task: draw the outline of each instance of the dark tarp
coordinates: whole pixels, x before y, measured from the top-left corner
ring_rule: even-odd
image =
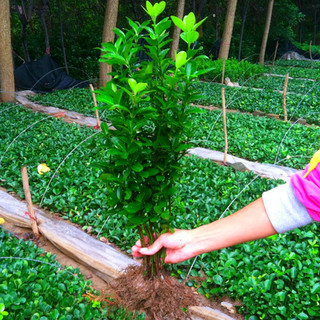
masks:
[[[24,90],[31,90],[37,92],[52,92],[55,90],[59,90],[73,88],[82,88],[87,87],[90,85],[86,80],[85,82],[77,80],[68,75],[64,70],[64,68],[59,66],[53,59],[50,55],[46,55],[38,60],[33,61],[29,63],[25,63],[15,69],[14,73],[15,79],[15,84],[17,89]]]

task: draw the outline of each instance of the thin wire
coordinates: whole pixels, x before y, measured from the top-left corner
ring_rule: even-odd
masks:
[[[62,165],[76,149],[85,142],[94,136],[101,133],[101,132],[98,131],[88,137],[82,141],[72,149],[62,161],[59,165],[54,173],[51,178],[45,190],[41,200],[40,202],[40,206],[42,205],[44,198],[52,181],[55,176],[57,172],[60,168]]]
[[[72,275],[76,277],[78,277],[77,275],[67,270],[60,265],[57,265],[53,264],[43,261],[35,259],[19,257],[0,257],[0,259],[8,259],[21,260],[25,260],[30,261],[37,262],[51,266],[55,267],[55,268],[59,269],[58,271],[62,270],[67,272]]]
[[[36,124],[42,121],[50,119],[51,118],[45,118],[41,119],[37,121],[30,125],[22,131],[19,135],[14,138],[5,151],[2,156],[0,160],[0,165],[2,161],[2,160],[6,153],[14,142],[25,132],[30,128],[34,126]]]

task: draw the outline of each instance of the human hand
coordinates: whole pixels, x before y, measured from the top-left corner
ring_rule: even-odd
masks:
[[[134,257],[142,257],[146,255],[153,255],[158,252],[162,248],[166,248],[166,256],[164,260],[165,263],[176,263],[184,261],[189,259],[195,256],[192,239],[192,235],[191,231],[187,230],[175,230],[175,233],[166,233],[161,235],[153,244],[148,247],[143,248],[141,245],[141,241],[139,239],[136,243],[132,248],[132,253]]]

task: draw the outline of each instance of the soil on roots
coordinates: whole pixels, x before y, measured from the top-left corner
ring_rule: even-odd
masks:
[[[166,275],[161,276],[153,279],[146,279],[143,275],[143,267],[129,267],[123,275],[109,283],[113,298],[115,302],[131,311],[140,311],[145,312],[147,320],[181,320],[190,319],[187,311],[185,312],[181,309],[201,304],[200,299],[193,290],[177,280]]]

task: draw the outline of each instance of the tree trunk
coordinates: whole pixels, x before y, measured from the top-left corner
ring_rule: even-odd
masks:
[[[63,26],[62,12],[61,9],[60,0],[57,0],[57,4],[59,16],[60,34],[61,43],[63,55],[66,72],[68,74],[69,74],[68,63],[67,64],[66,52],[64,43]]]
[[[269,0],[268,8],[265,26],[262,42],[260,52],[259,58],[259,62],[260,64],[264,64],[265,60],[265,54],[268,37],[270,28],[272,13],[274,2],[274,0]]]
[[[238,61],[242,60],[241,59],[242,53],[242,46],[244,30],[247,14],[249,6],[250,0],[246,0],[245,5],[242,16],[242,22],[240,36],[239,46],[238,55]]]
[[[48,0],[42,0],[42,2],[40,5],[40,16],[42,23],[44,31],[45,37],[45,43],[46,49],[45,51],[49,56],[50,52],[50,43],[49,36],[46,19],[46,16],[49,8],[48,7]]]
[[[26,36],[27,27],[30,21],[32,14],[34,10],[34,1],[32,0],[28,0],[30,1],[23,0],[21,1],[21,5],[18,5],[17,0],[14,0],[14,6],[21,24],[21,41],[24,53],[24,59],[26,62],[30,62],[31,60],[28,49],[28,46]]]
[[[136,21],[140,21],[141,17],[141,16],[138,10],[137,9],[137,5],[135,0],[131,0],[131,3],[134,14]]]
[[[0,0],[0,22],[1,20],[0,29],[0,78],[1,100],[4,102],[13,102],[15,99],[15,91],[14,80],[13,67],[12,52],[11,37],[10,14],[10,5],[9,0]]]
[[[175,56],[175,51],[178,51],[179,47],[180,31],[180,29],[176,26],[174,26],[173,34],[172,38],[173,40],[171,45],[170,56],[173,60]],[[184,13],[185,4],[185,0],[178,0],[177,11],[176,16],[181,19],[183,19]]]
[[[202,18],[202,13],[204,8],[207,4],[207,0],[201,0],[200,4],[198,5],[198,9],[195,9],[194,12],[196,12],[196,17],[197,21],[200,21]],[[197,31],[199,32],[199,38],[202,39],[203,39],[203,24],[201,24],[198,29]]]
[[[313,8],[313,21],[314,19],[313,28],[313,41],[314,45],[317,45],[317,39],[318,33],[317,31],[318,19],[319,21],[318,16],[318,8],[319,7],[315,6]]]
[[[119,0],[108,0],[107,3],[105,14],[103,33],[102,39],[102,43],[110,42],[114,42],[115,35],[113,31],[114,28],[116,27],[117,19],[118,12]],[[100,62],[100,67],[99,76],[100,78],[99,83],[99,87],[104,87],[109,80],[111,79],[111,75],[107,75],[112,71],[112,66],[106,63],[102,62]]]
[[[233,30],[234,21],[237,4],[237,0],[229,0],[227,10],[225,24],[224,29],[221,46],[219,52],[219,59],[228,59],[229,52],[231,39]]]

